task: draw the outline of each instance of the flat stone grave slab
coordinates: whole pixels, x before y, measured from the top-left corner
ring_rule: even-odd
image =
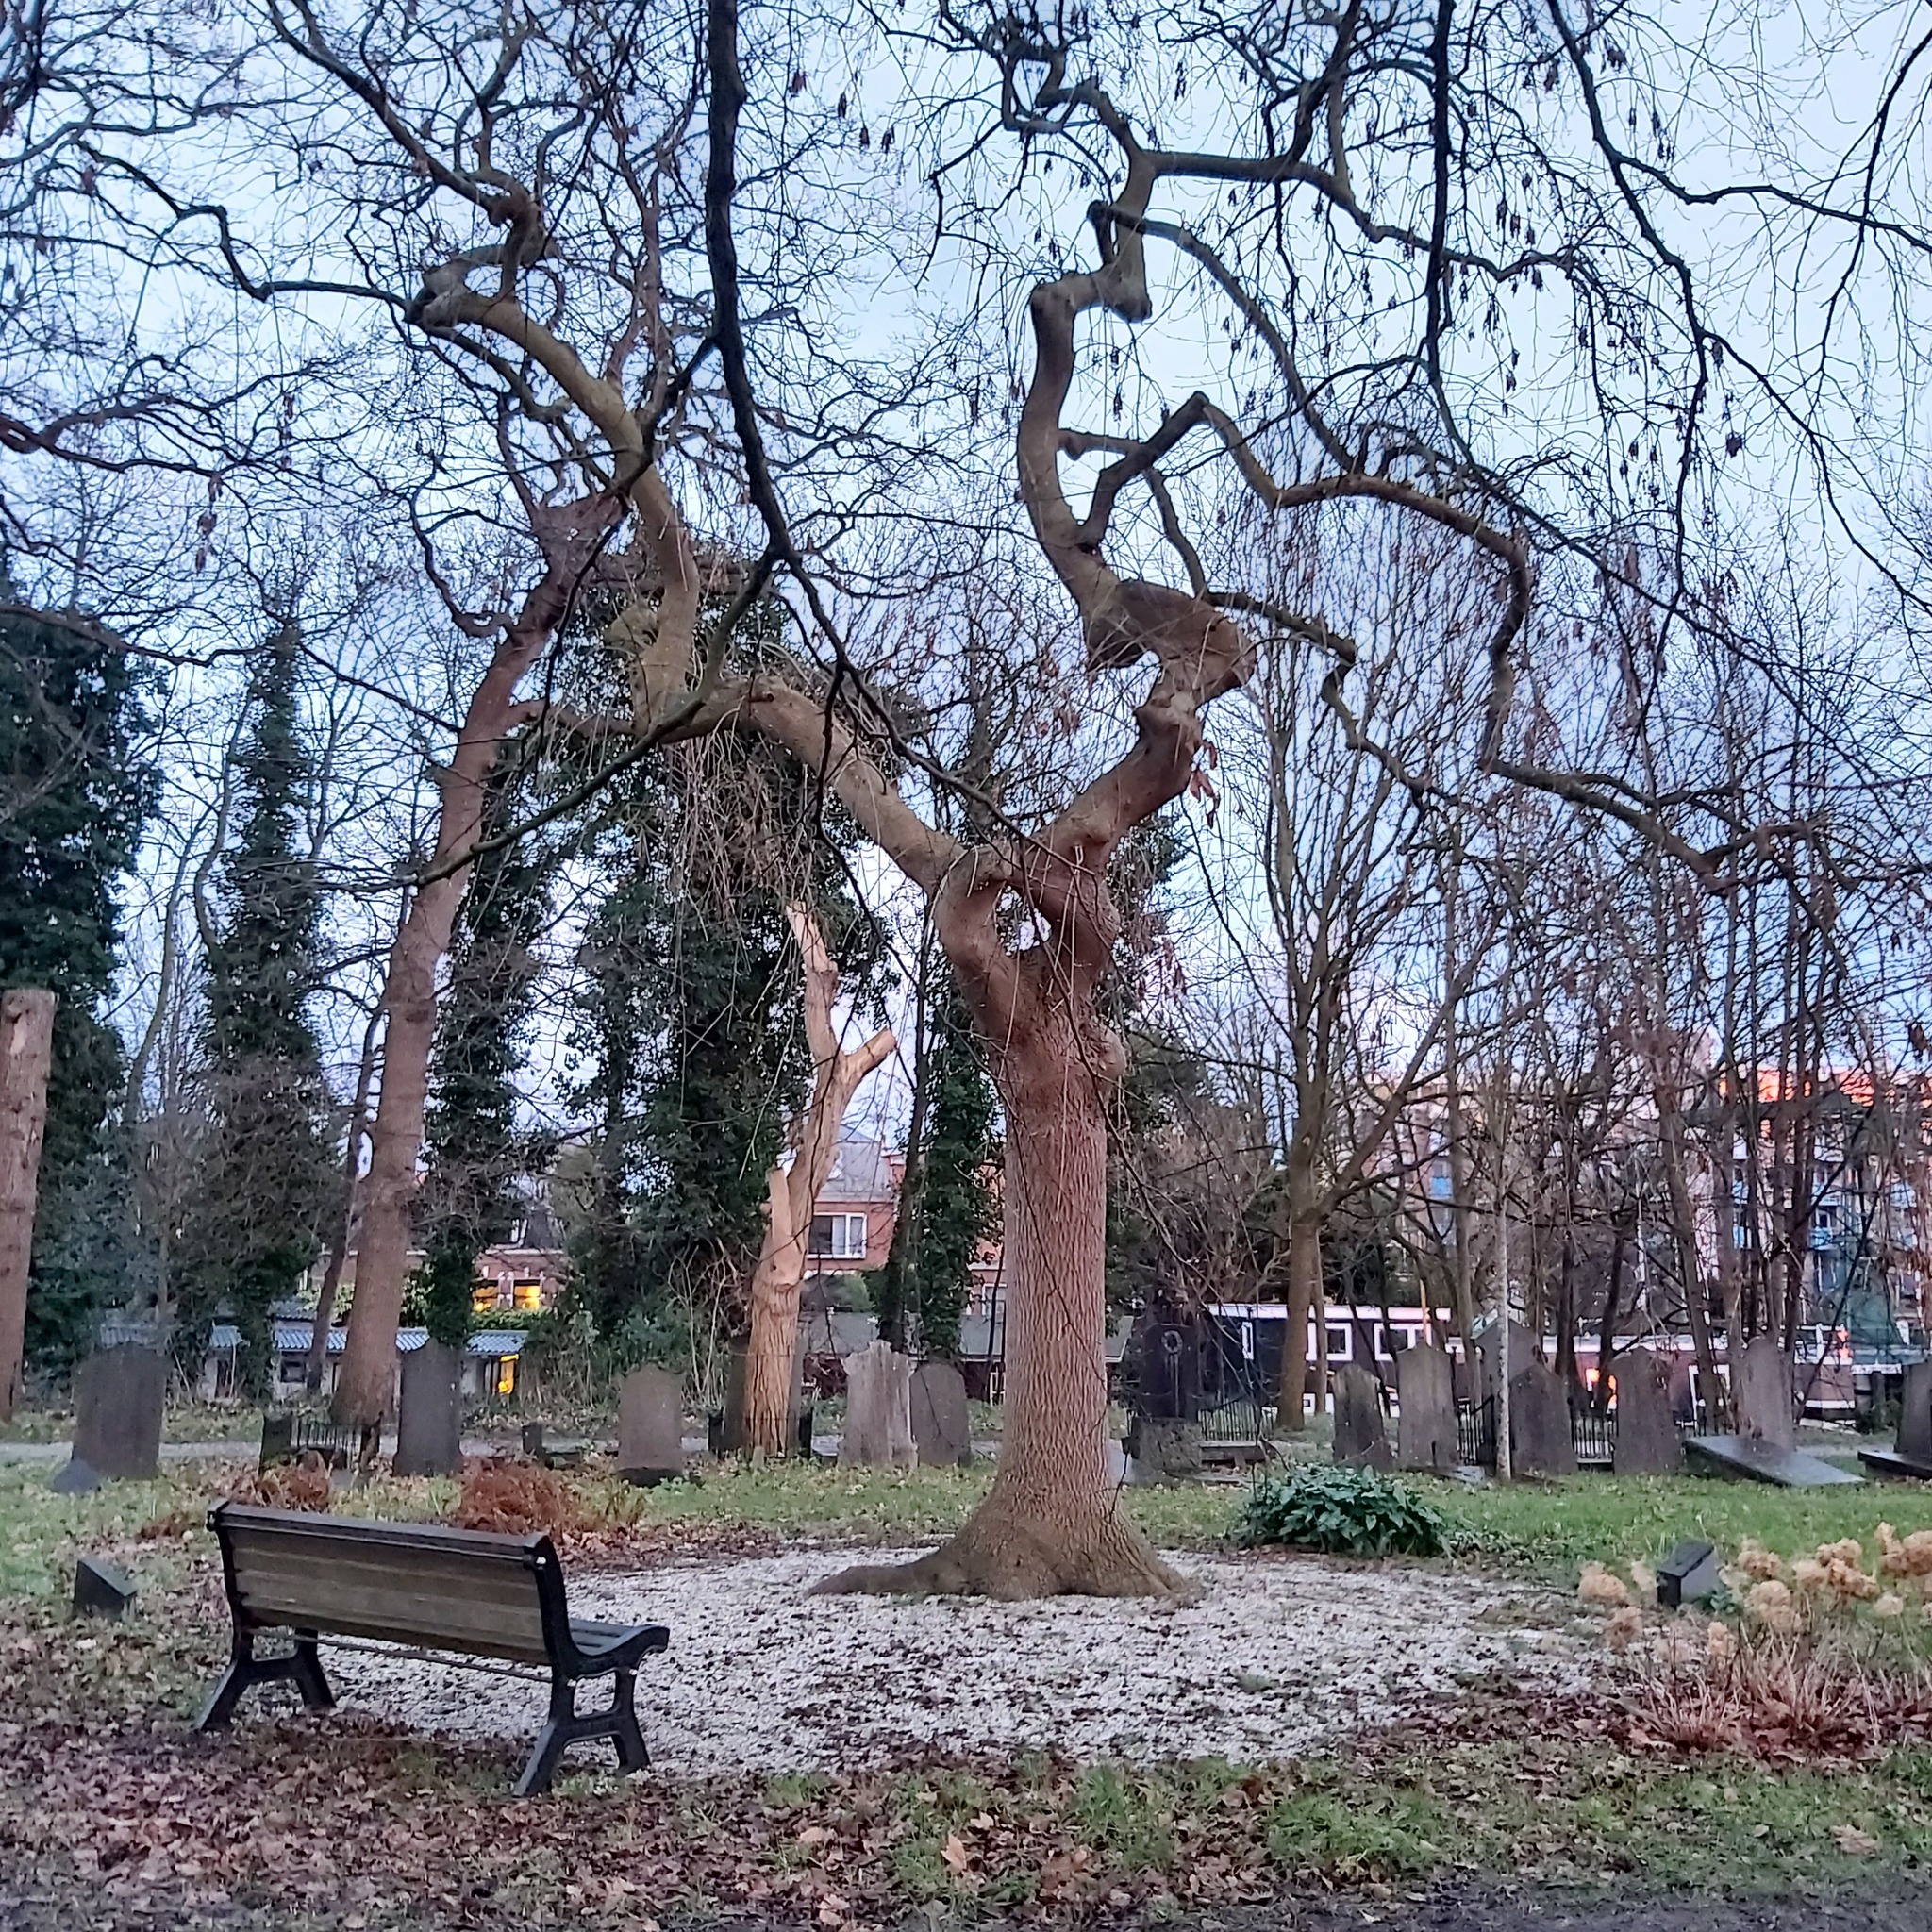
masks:
[[[1810,1488],[1860,1483],[1861,1477],[1807,1452],[1795,1449],[1780,1449],[1759,1438],[1718,1435],[1691,1438],[1684,1444],[1690,1465],[1701,1473],[1756,1480],[1784,1488]]]
[[[1932,1461],[1910,1457],[1896,1449],[1862,1449],[1857,1452],[1861,1462],[1873,1474],[1885,1479],[1932,1481]]]

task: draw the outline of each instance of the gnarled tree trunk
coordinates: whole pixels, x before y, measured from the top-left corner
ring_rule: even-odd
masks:
[[[992,1062],[1007,1118],[1004,1208],[1007,1375],[1001,1447],[991,1491],[961,1530],[940,1550],[908,1565],[860,1566],[831,1579],[822,1590],[970,1593],[1014,1600],[1061,1593],[1116,1596],[1176,1593],[1187,1589],[1124,1514],[1105,1454],[1108,1392],[1105,1343],[1106,1103],[1124,1068],[1120,1045],[1091,1019],[1091,996],[1038,985],[1047,974],[1034,970],[1012,1031]],[[1068,1008],[1085,1006],[1084,1025]]]
[[[748,1446],[774,1456],[785,1454],[790,1440],[791,1374],[797,1347],[801,1293],[813,1208],[834,1167],[842,1121],[859,1084],[895,1050],[891,1029],[878,1031],[855,1052],[841,1050],[831,1009],[838,991],[838,974],[809,908],[794,903],[786,909],[804,961],[805,1021],[813,1060],[813,1080],[808,1103],[791,1136],[791,1162],[774,1166],[767,1174],[768,1212],[765,1233],[751,1282],[750,1335],[745,1366],[745,1430]]]

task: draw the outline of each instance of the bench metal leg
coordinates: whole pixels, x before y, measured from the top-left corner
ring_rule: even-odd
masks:
[[[332,1709],[335,1701],[320,1661],[315,1637],[297,1635],[291,1655],[262,1659],[255,1657],[253,1632],[237,1631],[234,1638],[230,1660],[194,1727],[200,1733],[227,1727],[243,1692],[254,1685],[280,1681],[292,1682],[309,1710]]]
[[[621,1770],[627,1774],[647,1768],[649,1759],[634,1710],[635,1670],[616,1671],[612,1701],[607,1709],[580,1714],[575,1710],[575,1683],[559,1675],[553,1677],[548,1717],[514,1790],[519,1798],[548,1792],[566,1750],[571,1743],[608,1738],[613,1741]]]

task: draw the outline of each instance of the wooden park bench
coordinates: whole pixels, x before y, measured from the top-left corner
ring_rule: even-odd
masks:
[[[549,1536],[487,1534],[440,1526],[346,1520],[224,1503],[211,1509],[208,1522],[219,1541],[233,1627],[231,1659],[195,1728],[205,1731],[226,1726],[243,1692],[254,1683],[291,1681],[310,1709],[331,1708],[334,1700],[317,1654],[318,1640],[364,1640],[418,1654],[437,1652],[548,1670],[550,1686],[549,1718],[515,1789],[520,1797],[547,1791],[566,1747],[575,1742],[609,1737],[624,1772],[641,1770],[649,1761],[634,1710],[635,1670],[643,1656],[667,1649],[670,1632],[661,1624],[625,1626],[571,1618],[559,1560]],[[613,1675],[614,1693],[609,1708],[580,1715],[575,1707],[578,1682]],[[257,1657],[258,1635],[288,1630],[293,1646],[286,1655]]]

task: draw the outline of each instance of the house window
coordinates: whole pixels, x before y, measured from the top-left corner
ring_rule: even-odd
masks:
[[[863,1258],[867,1250],[867,1217],[863,1214],[842,1213],[813,1216],[808,1241],[808,1255],[816,1257],[838,1258]]]
[[[520,1279],[515,1282],[513,1292],[513,1307],[520,1312],[533,1313],[541,1311],[542,1305],[542,1287],[540,1279]]]
[[[1351,1357],[1350,1334],[1347,1326],[1330,1325],[1326,1330],[1328,1359],[1348,1361]]]
[[[498,1290],[495,1284],[488,1280],[479,1280],[473,1286],[472,1311],[479,1316],[493,1311],[498,1304]]]

